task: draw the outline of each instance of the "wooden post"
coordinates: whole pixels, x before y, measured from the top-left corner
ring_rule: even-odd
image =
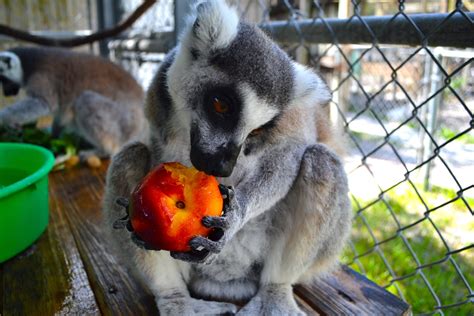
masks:
[[[339,111],[337,107],[343,112],[345,112],[347,108],[346,102],[349,89],[344,87],[348,85],[344,85],[339,88],[337,92],[333,94],[333,103],[330,107],[330,117],[332,124],[338,129],[343,129],[343,122],[340,117]],[[342,62],[342,57],[336,56],[335,65],[337,69],[335,74],[332,77],[330,86],[333,90],[337,86],[342,78],[344,73],[347,72],[347,67],[343,61]],[[350,0],[340,0],[338,10],[338,18],[342,19],[346,19],[350,16],[350,12],[351,4]],[[348,49],[343,49],[344,53],[348,53]]]
[[[307,48],[303,45],[301,45],[297,48],[296,53],[296,61],[300,63],[305,65],[308,64],[309,60],[309,56]],[[300,4],[299,8],[300,12],[305,16],[302,17],[306,18],[310,18],[311,16],[311,1],[309,0],[300,0],[299,3]],[[304,44],[304,41],[302,41],[302,44]],[[309,43],[308,46],[310,45]]]

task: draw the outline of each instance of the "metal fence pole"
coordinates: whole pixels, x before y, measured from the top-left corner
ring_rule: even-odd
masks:
[[[98,15],[97,13],[98,23],[98,29],[100,30],[112,27],[119,22],[121,15],[120,5],[120,1],[106,0],[98,0],[97,3],[97,7]],[[99,42],[99,51],[102,56],[108,56],[109,51],[108,46],[108,40],[104,40]]]
[[[426,108],[426,119],[425,124],[428,134],[424,133],[423,146],[423,153],[422,162],[427,161],[433,153],[434,144],[429,135],[435,137],[436,130],[438,122],[438,112],[442,99],[442,91],[428,101]],[[430,87],[428,97],[432,96],[439,91],[442,85],[442,74],[440,68],[429,56],[426,57],[430,59],[431,72],[430,70],[431,76]],[[430,190],[431,186],[430,179],[430,174],[432,167],[434,161],[430,160],[422,167],[423,185],[425,190]],[[435,50],[434,55],[438,60],[441,65],[443,64],[442,55]]]
[[[474,47],[474,34],[471,21],[474,20],[474,12],[467,12],[462,15],[458,14],[453,15],[445,14],[410,14],[410,21],[402,15],[392,16],[365,16],[359,19],[326,18],[322,20],[307,19],[298,21],[298,29],[285,21],[275,21],[260,24],[261,28],[271,34],[273,39],[280,43],[299,43],[301,34],[305,34],[305,43],[333,43],[333,37],[336,33],[338,44],[371,44],[375,41],[371,32],[367,32],[367,27],[375,31],[377,44],[396,44],[416,46],[420,44],[420,34],[430,34],[435,25],[443,25],[442,32],[426,38],[427,44],[431,46],[466,47]],[[328,32],[328,26],[333,31]]]
[[[185,27],[187,22],[186,20],[192,12],[195,4],[197,0],[175,0],[174,5],[175,27],[174,31],[175,39],[175,45],[178,41],[178,39]]]

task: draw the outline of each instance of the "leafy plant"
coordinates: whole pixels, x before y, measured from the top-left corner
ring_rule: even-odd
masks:
[[[35,124],[30,124],[20,127],[22,128],[4,126],[0,126],[0,142],[9,142],[28,143],[38,145],[47,148],[53,152],[55,156],[64,155],[75,155],[77,152],[80,145],[81,145],[79,136],[69,133],[62,133],[58,138],[54,138],[48,131],[36,128]]]

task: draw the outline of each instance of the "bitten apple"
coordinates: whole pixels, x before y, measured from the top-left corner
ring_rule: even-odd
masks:
[[[195,236],[208,236],[212,230],[202,225],[201,221],[204,216],[221,216],[223,208],[223,199],[219,189],[219,184],[215,177],[207,175],[194,168],[189,168],[175,162],[161,164],[150,172],[136,188],[132,194],[130,215],[132,227],[137,235],[148,244],[159,249],[173,251],[190,251],[189,242]]]

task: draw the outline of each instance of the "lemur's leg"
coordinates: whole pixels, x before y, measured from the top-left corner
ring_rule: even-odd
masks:
[[[140,143],[133,143],[126,146],[117,154],[113,158],[107,174],[106,187],[103,208],[106,224],[106,228],[111,238],[115,241],[120,253],[125,257],[123,261],[131,263],[131,267],[136,270],[154,294],[161,315],[191,315],[195,314],[208,315],[223,314],[228,312],[235,313],[237,309],[233,304],[205,301],[191,298],[185,282],[189,277],[189,264],[174,260],[166,251],[148,251],[138,248],[131,240],[129,231],[123,230],[112,230],[113,224],[116,220],[124,215],[123,207],[116,203],[117,197],[128,197],[134,188],[150,169],[150,153],[147,147]]]
[[[298,176],[286,198],[276,205],[275,232],[272,241],[271,248],[268,252],[262,273],[260,289],[258,293],[241,311],[242,315],[252,314],[259,315],[292,315],[303,314],[298,308],[293,297],[291,285],[301,280],[302,275],[310,269],[317,269],[320,274],[326,272],[332,267],[337,266],[337,256],[346,239],[350,223],[350,208],[346,176],[340,160],[325,145],[314,145],[306,150],[302,160]]]
[[[95,151],[87,151],[79,154],[84,157],[95,153],[98,157],[114,154],[119,150],[124,141],[124,133],[127,128],[124,124],[127,117],[127,108],[102,95],[92,91],[84,91],[75,101],[73,105],[74,113],[74,127],[78,133],[94,146]]]
[[[0,125],[21,125],[35,121],[41,117],[50,114],[50,108],[46,102],[40,98],[27,97],[13,104],[8,106],[0,111]]]

